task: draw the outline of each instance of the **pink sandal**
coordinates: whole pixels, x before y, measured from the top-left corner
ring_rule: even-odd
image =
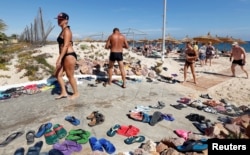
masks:
[[[188,135],[192,133],[191,131],[181,130],[182,129],[179,129],[175,130],[175,133],[180,137],[185,139],[186,141],[188,139]]]

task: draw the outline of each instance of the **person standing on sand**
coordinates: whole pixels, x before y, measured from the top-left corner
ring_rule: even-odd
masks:
[[[54,99],[68,98],[67,97],[69,96],[68,95],[63,78],[63,74],[64,70],[73,90],[73,95],[69,97],[69,99],[74,99],[78,97],[79,93],[77,87],[76,79],[74,77],[74,72],[77,59],[77,56],[73,48],[72,33],[69,26],[68,25],[69,16],[67,14],[62,12],[55,18],[58,20],[58,24],[61,28],[62,30],[59,35],[57,39],[57,41],[59,45],[59,55],[56,62],[56,70],[55,75],[59,84],[61,88],[61,91],[59,96]]]
[[[244,67],[246,63],[246,53],[244,48],[240,46],[239,46],[238,42],[234,42],[232,45],[232,48],[230,58],[230,62],[232,61],[231,69],[232,73],[232,76],[235,77],[235,69],[236,65],[239,65],[244,72],[245,72],[247,77],[245,78],[248,78],[248,73],[244,68]],[[232,60],[233,57],[233,62]]]
[[[190,66],[194,81],[195,84],[197,84],[195,72],[195,62],[198,57],[198,54],[197,53],[192,46],[193,45],[189,42],[186,43],[185,55],[186,53],[186,58],[184,66],[184,79],[183,83],[187,82],[186,81],[187,75],[187,71],[189,67]]]
[[[205,43],[202,43],[202,45],[199,49],[199,58],[201,67],[203,67],[205,65],[206,53],[206,47]]]
[[[213,53],[215,50],[214,46],[213,46],[211,41],[209,42],[208,43],[206,50],[206,55],[205,64],[206,66],[208,59],[209,61],[209,63],[211,67],[212,59],[215,53]]]
[[[124,48],[128,49],[129,47],[127,40],[125,36],[121,34],[118,28],[114,28],[113,30],[113,34],[111,34],[106,42],[105,49],[110,49],[109,63],[108,72],[109,79],[108,80],[108,84],[111,85],[112,81],[112,77],[114,65],[115,61],[119,62],[118,63],[122,78],[123,81],[122,88],[126,88],[126,80],[124,67],[123,60],[123,48]],[[106,86],[106,83],[104,83],[105,85],[103,86]]]

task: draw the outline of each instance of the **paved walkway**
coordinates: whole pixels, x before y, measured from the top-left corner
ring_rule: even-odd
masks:
[[[2,141],[9,135],[14,132],[22,130],[26,132],[29,130],[33,130],[37,131],[40,125],[47,122],[63,124],[66,130],[82,128],[91,132],[91,134],[97,138],[105,138],[111,141],[115,146],[117,151],[116,153],[124,151],[134,150],[141,145],[137,143],[130,145],[126,145],[123,141],[126,137],[120,135],[116,135],[113,137],[109,137],[105,134],[114,124],[127,125],[134,125],[140,129],[140,135],[144,135],[146,137],[146,141],[150,139],[154,141],[159,141],[164,137],[176,136],[175,135],[172,130],[179,129],[184,129],[199,133],[197,129],[193,126],[191,122],[186,119],[185,116],[191,113],[199,113],[214,121],[217,119],[217,115],[206,113],[190,107],[180,110],[174,108],[169,104],[176,104],[179,98],[192,94],[190,89],[190,94],[186,94],[183,92],[188,92],[189,87],[184,87],[180,84],[159,83],[142,81],[142,82],[127,81],[127,88],[123,89],[119,86],[115,84],[105,87],[101,83],[96,87],[89,87],[88,84],[96,82],[94,80],[90,81],[84,80],[82,84],[78,85],[81,96],[76,101],[71,101],[67,99],[55,100],[56,94],[49,90],[35,95],[24,95],[17,98],[0,102],[0,132],[0,141]],[[172,114],[176,120],[172,122],[164,120],[158,123],[154,126],[145,123],[139,122],[130,119],[125,115],[137,105],[142,105],[146,106],[151,105],[156,105],[158,101],[163,101],[166,105],[164,108],[159,110],[163,113]],[[15,140],[5,147],[0,148],[0,155],[12,155],[15,150],[20,147],[24,147],[27,152],[29,146],[26,143],[25,133],[23,136]],[[87,126],[88,121],[86,118],[93,110],[97,110],[105,115],[105,121],[103,124],[92,127]],[[63,119],[68,115],[72,115],[80,119],[81,123],[79,126],[74,126]],[[77,154],[85,154],[87,155],[90,150],[90,145],[88,143],[83,145],[83,151]],[[46,152],[53,147],[44,143],[41,152]],[[176,91],[177,87],[183,87],[184,91]],[[44,140],[43,136],[35,141]],[[152,115],[155,110],[152,109],[153,110],[148,113]]]

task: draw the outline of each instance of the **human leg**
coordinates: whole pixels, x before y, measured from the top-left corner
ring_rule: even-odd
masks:
[[[121,72],[121,76],[123,81],[123,83],[122,87],[125,88],[126,86],[126,77],[124,67],[123,61],[118,61],[119,68]]]
[[[77,86],[76,79],[74,77],[74,72],[75,68],[76,60],[74,57],[69,55],[70,56],[65,57],[64,61],[63,62],[64,67],[66,74],[67,77],[71,86],[73,91],[73,95],[69,98],[71,99],[74,99],[78,97],[79,95],[78,89]]]
[[[232,63],[231,68],[233,78],[234,76],[235,78],[235,70],[236,64]]]
[[[194,83],[197,84],[195,70],[195,66],[193,62],[190,66],[192,75],[194,80]]]
[[[108,77],[109,77],[108,82],[109,86],[112,82],[112,79],[113,69],[115,61],[111,61],[110,59],[108,69]]]
[[[241,66],[241,68],[245,73],[247,77],[246,77],[248,80],[248,73],[244,67],[245,66]]]
[[[63,71],[64,71],[62,66],[56,70],[55,75],[60,86],[61,91],[59,96],[54,99],[59,99],[64,97],[68,95],[65,87],[65,83],[63,79]]]
[[[185,63],[184,68],[184,79],[183,83],[185,83],[186,82],[187,74],[188,65]]]

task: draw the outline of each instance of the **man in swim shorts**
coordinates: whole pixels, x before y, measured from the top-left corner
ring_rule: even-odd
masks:
[[[118,28],[114,28],[113,31],[113,33],[109,36],[105,46],[105,49],[110,49],[109,63],[108,72],[109,79],[108,82],[109,86],[112,82],[112,77],[114,65],[115,61],[119,62],[118,63],[122,78],[123,81],[122,88],[126,88],[126,78],[123,61],[123,48],[124,48],[128,49],[129,47],[125,36],[121,34]]]
[[[246,78],[248,78],[248,74],[245,68],[244,67],[246,63],[246,53],[244,48],[240,46],[239,46],[238,42],[234,42],[232,45],[231,55],[230,57],[230,61],[232,61],[231,69],[232,73],[232,76],[235,77],[235,68],[238,64],[240,66],[242,70],[246,73]],[[233,62],[232,60],[233,57]]]

